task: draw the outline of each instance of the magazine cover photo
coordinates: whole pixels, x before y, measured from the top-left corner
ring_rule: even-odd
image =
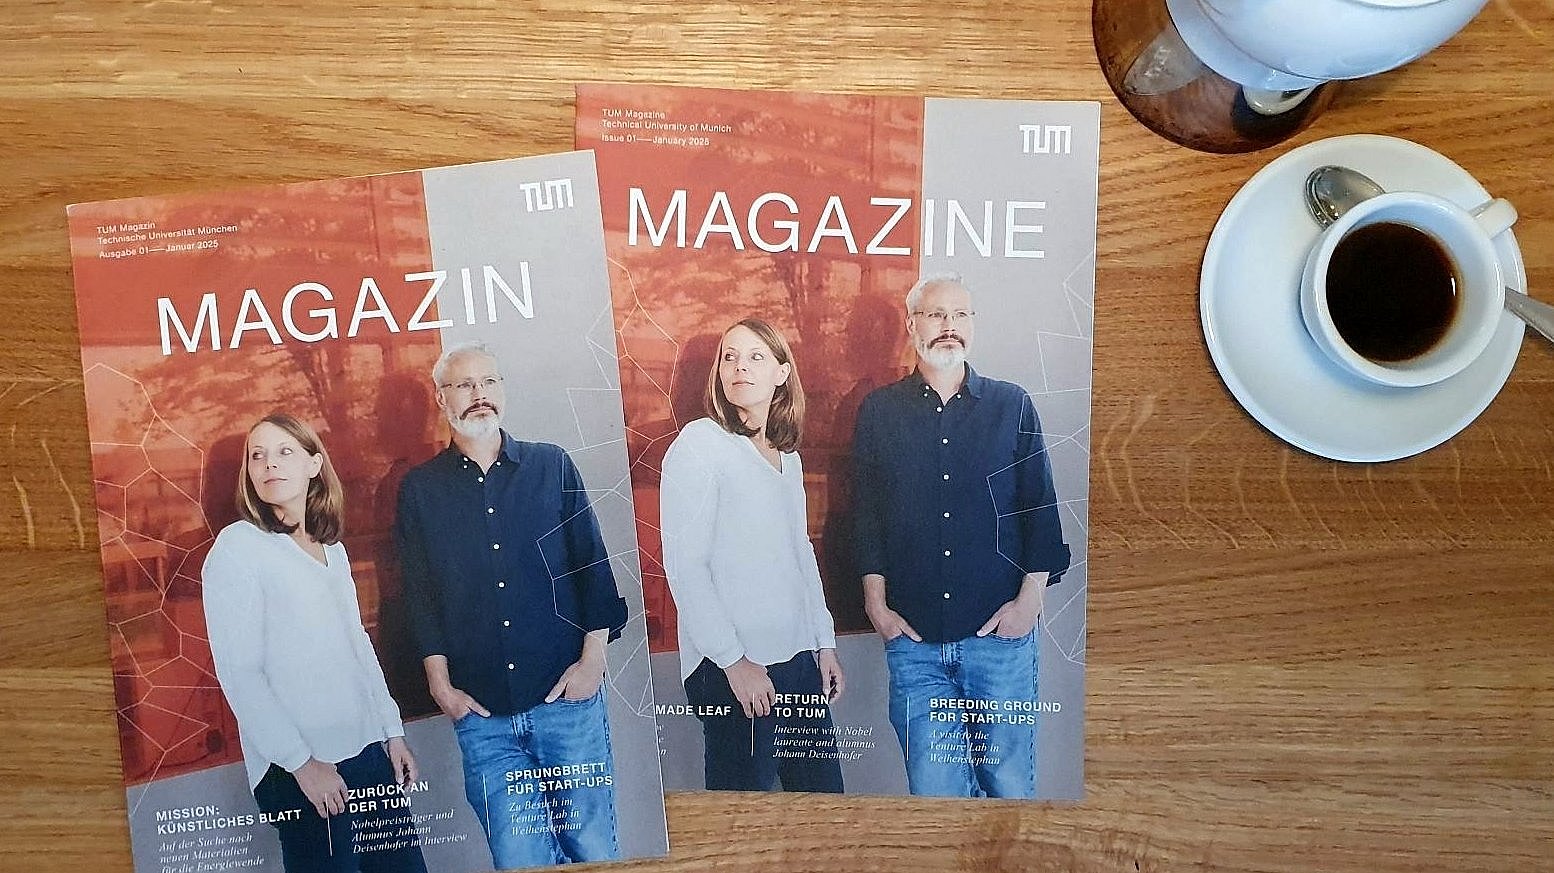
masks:
[[[775,93],[598,84],[578,86],[577,146],[597,151],[666,787],[673,789],[777,790],[970,797],[1070,799],[1081,798],[1089,433],[1099,107],[1095,104]]]
[[[593,155],[579,152],[388,175],[72,205],[69,215],[111,657],[133,853],[137,871],[478,871],[659,856],[667,850],[644,613]]]

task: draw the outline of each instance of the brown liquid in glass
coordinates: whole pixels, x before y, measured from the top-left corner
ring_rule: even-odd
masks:
[[[1353,350],[1372,361],[1387,363],[1403,362],[1429,351],[1444,337],[1457,311],[1457,271],[1449,256],[1432,236],[1413,227],[1395,222],[1378,222],[1351,232],[1336,247],[1327,268],[1327,305],[1338,333]]]

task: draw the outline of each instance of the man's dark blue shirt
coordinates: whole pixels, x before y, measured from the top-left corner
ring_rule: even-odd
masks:
[[[619,597],[607,553],[581,477],[565,451],[556,445],[516,441],[504,431],[499,457],[486,472],[453,445],[407,473],[399,491],[396,536],[413,636],[422,656],[446,655],[451,683],[497,715],[516,714],[541,703],[564,671],[579,658],[585,632],[608,628],[613,639],[626,621],[625,602]]]
[[[1052,585],[1069,566],[1070,550],[1064,542],[1050,466],[1036,412],[1025,390],[1012,383],[983,377],[968,366],[964,386],[945,403],[917,372],[869,394],[860,408],[854,435],[857,571],[885,576],[887,601],[927,642],[948,642],[973,636],[997,609],[1018,595],[1024,575],[1045,570]]]

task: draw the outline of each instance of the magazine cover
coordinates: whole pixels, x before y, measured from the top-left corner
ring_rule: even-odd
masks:
[[[667,846],[632,503],[593,154],[582,152],[387,175],[73,205],[68,210],[113,674],[133,853],[141,873],[224,871],[473,871],[663,855]]]
[[[1086,606],[1086,542],[1099,108],[1097,104],[774,93],[597,84],[577,88],[577,145],[597,152],[666,787],[1068,799],[1081,798]]]

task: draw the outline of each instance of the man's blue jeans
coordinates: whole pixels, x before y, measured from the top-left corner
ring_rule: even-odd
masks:
[[[1038,643],[1034,631],[1016,640],[991,635],[944,643],[915,642],[903,634],[884,643],[890,680],[890,717],[903,750],[912,795],[1026,798],[1034,797]]]
[[[486,832],[495,868],[504,869],[617,859],[619,855],[607,710],[603,688],[586,701],[559,700],[513,715],[484,718],[473,712],[456,721],[455,728],[462,755],[467,797]]]

